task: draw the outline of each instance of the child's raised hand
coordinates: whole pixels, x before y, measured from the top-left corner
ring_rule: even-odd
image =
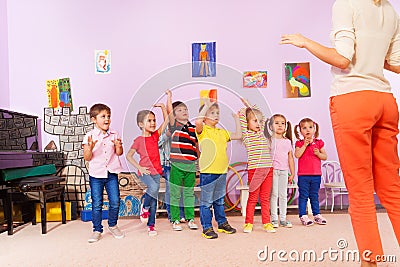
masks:
[[[143,167],[141,166],[137,169],[139,170],[141,174],[149,175],[150,173],[150,172],[148,167]]]
[[[246,108],[250,107],[250,105],[248,101],[248,100],[245,99],[241,97],[240,99],[245,106]]]
[[[114,143],[115,147],[121,147],[122,145],[122,140],[119,138],[111,141]]]
[[[207,108],[211,107],[212,103],[211,105],[211,101],[210,98],[204,97],[202,97],[202,99],[204,103]]]
[[[93,141],[92,136],[88,136],[88,145],[91,151],[92,151],[98,141],[98,140]]]
[[[171,90],[167,89],[165,92],[165,93],[168,97],[172,97],[172,93]]]
[[[163,103],[157,103],[152,106],[155,107],[165,108],[165,104]]]
[[[232,113],[232,117],[235,119],[240,117],[239,116],[238,113]]]

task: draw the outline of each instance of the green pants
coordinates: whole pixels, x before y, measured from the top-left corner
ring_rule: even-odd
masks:
[[[172,222],[180,220],[180,210],[179,206],[181,195],[181,190],[183,190],[183,199],[185,218],[188,220],[194,219],[194,205],[195,201],[194,190],[196,175],[196,168],[194,162],[188,163],[183,163],[173,162],[171,167],[170,178],[170,213]]]

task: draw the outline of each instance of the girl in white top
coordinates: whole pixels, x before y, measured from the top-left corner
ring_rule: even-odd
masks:
[[[278,226],[291,228],[292,226],[291,222],[286,219],[287,209],[287,194],[288,182],[291,183],[294,177],[295,169],[292,144],[292,131],[290,122],[286,120],[285,116],[280,114],[276,114],[266,121],[264,129],[265,136],[272,142],[273,168],[273,181],[270,204],[271,206],[271,223],[276,229]],[[279,201],[279,205],[280,221],[278,225],[278,199]],[[271,135],[269,131],[273,132]]]
[[[299,34],[283,35],[280,44],[289,44],[306,49],[322,61],[332,65],[333,81],[331,87],[330,110],[333,129],[339,158],[349,196],[349,211],[360,255],[369,255],[362,258],[361,266],[376,266],[376,262],[380,261],[383,251],[378,227],[374,197],[374,190],[379,197],[381,203],[386,209],[392,224],[398,242],[400,245],[400,188],[398,144],[397,140],[399,116],[399,110],[388,81],[383,74],[383,68],[400,74],[400,23],[398,15],[388,0],[336,0],[332,9],[332,17],[333,27],[331,35],[333,48],[326,47]]]

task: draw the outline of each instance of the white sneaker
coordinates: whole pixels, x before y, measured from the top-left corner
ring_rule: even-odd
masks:
[[[114,227],[108,227],[108,229],[114,237],[115,238],[120,239],[124,238],[125,235],[124,234],[118,227],[116,224]]]
[[[197,224],[194,222],[194,219],[190,219],[192,220],[189,220],[188,225],[189,228],[193,230],[197,230],[198,228]]]
[[[149,226],[148,229],[148,235],[151,236],[156,236],[157,234],[157,232],[154,226]]]
[[[143,203],[141,206],[140,215],[140,219],[142,223],[146,223],[148,222],[148,218],[150,214],[149,212],[150,211],[146,209],[143,207]]]
[[[179,221],[175,221],[172,226],[174,231],[182,231],[182,226],[181,226]]]
[[[276,220],[272,220],[271,223],[272,224],[274,228],[278,228],[279,226],[278,221]]]
[[[100,237],[101,239],[101,234],[103,233],[96,231],[94,231],[88,240],[89,243],[94,243],[98,241],[99,241]]]

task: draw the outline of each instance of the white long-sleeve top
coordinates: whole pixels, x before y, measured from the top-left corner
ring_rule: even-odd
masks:
[[[396,66],[400,66],[400,22],[398,14],[387,0],[382,0],[381,5],[375,5],[372,0],[336,0],[332,9],[332,25],[331,40],[334,47],[338,53],[351,61],[347,69],[343,70],[332,66],[333,81],[331,88],[331,96],[339,95],[357,91],[367,90],[371,90],[391,93],[391,88],[390,83],[384,76],[383,72],[385,59],[391,65]]]

